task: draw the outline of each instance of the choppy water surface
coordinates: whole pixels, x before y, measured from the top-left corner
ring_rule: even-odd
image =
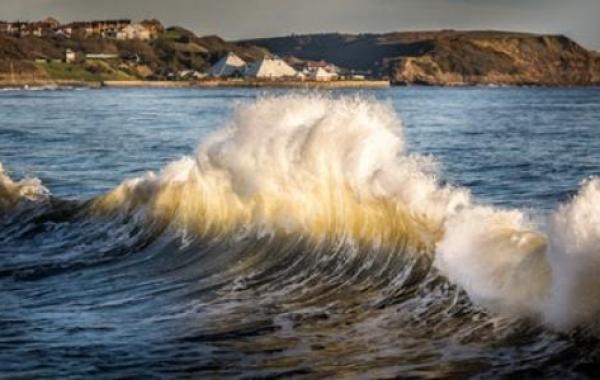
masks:
[[[600,310],[600,179],[600,112],[600,89],[424,88],[397,88],[377,91],[318,93],[245,90],[152,90],[0,91],[0,372],[2,377],[42,378],[99,376],[206,377],[486,377],[500,375],[595,377],[600,357],[597,322]]]

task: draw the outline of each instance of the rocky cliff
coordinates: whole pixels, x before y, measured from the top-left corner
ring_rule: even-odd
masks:
[[[600,57],[597,53],[587,50],[565,36],[489,31],[474,31],[466,32],[447,30],[434,32],[405,32],[401,33],[349,35],[345,34],[325,34],[250,40],[244,43],[262,46],[279,55],[292,55],[304,59],[324,59],[351,70],[366,71],[373,75],[386,76],[395,84],[402,85],[416,84],[433,85],[593,85],[600,84]]]
[[[409,84],[418,83],[438,85],[463,85],[486,84],[513,85],[583,85],[600,84],[600,60],[597,55],[583,48],[573,41],[563,36],[549,36],[498,34],[470,34],[466,33],[434,39],[430,50],[421,55],[401,57],[390,62],[390,77],[396,84]]]

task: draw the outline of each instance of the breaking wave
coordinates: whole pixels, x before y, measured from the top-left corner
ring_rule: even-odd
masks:
[[[289,95],[263,98],[253,103],[239,105],[229,123],[201,143],[194,157],[185,157],[166,166],[162,171],[127,180],[110,192],[77,205],[87,220],[132,221],[143,230],[144,247],[165,233],[175,235],[186,241],[180,248],[190,246],[190,241],[214,244],[221,241],[266,241],[270,254],[259,255],[261,260],[276,260],[294,255],[343,256],[344,272],[367,273],[371,276],[384,276],[388,294],[408,281],[402,270],[416,261],[426,264],[421,277],[442,275],[465,290],[472,301],[493,313],[537,319],[554,328],[562,330],[592,323],[600,312],[600,179],[587,179],[575,197],[561,206],[543,223],[535,223],[524,211],[498,209],[478,203],[467,189],[441,183],[435,158],[410,154],[406,149],[401,122],[390,105],[358,97],[337,99],[313,95]],[[34,201],[48,198],[47,191],[36,178],[15,182],[6,176],[0,167],[0,210],[6,214],[22,200]],[[127,242],[140,238],[130,227],[127,231]],[[308,258],[294,257],[287,265]],[[368,272],[357,269],[371,266]]]
[[[406,243],[416,246],[430,246],[437,238],[447,217],[469,202],[469,192],[437,184],[434,161],[429,158],[405,155],[401,124],[390,106],[357,98],[337,100],[313,96],[305,97],[266,98],[252,104],[240,106],[229,125],[209,138],[199,147],[196,157],[187,157],[169,165],[158,175],[150,173],[143,177],[127,181],[111,192],[95,200],[94,207],[100,210],[142,209],[154,218],[178,222],[203,234],[244,229],[253,229],[268,233],[299,234],[319,240],[332,237],[365,241],[376,245]]]

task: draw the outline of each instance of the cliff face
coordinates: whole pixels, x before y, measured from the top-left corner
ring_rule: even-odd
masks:
[[[600,61],[595,54],[586,50],[568,38],[561,36],[482,36],[465,34],[455,36],[439,38],[432,41],[433,48],[422,55],[401,57],[390,62],[390,79],[397,84],[466,85],[483,84],[520,85],[588,85],[600,83]]]
[[[388,76],[393,84],[460,85],[492,84],[507,85],[587,85],[600,84],[600,55],[585,49],[565,36],[488,31],[465,32],[447,30],[434,32],[405,32],[401,33],[352,35],[330,34],[283,37],[245,41],[266,48],[279,55],[293,55],[300,58],[313,60],[324,59],[347,69],[367,71],[375,75]]]

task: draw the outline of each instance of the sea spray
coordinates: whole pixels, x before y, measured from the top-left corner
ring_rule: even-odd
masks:
[[[145,178],[127,181],[110,193],[96,200],[96,207],[101,210],[122,209],[123,205],[144,207],[151,216],[194,226],[202,234],[252,228],[285,234],[302,234],[318,240],[334,237],[367,242],[379,246],[409,245],[417,251],[432,252],[433,244],[440,236],[445,218],[470,202],[469,191],[441,185],[437,182],[435,163],[429,158],[406,154],[401,122],[389,105],[371,99],[289,95],[282,97],[268,97],[238,107],[229,125],[206,139],[200,146],[195,158],[184,158],[167,166],[159,175],[148,174]]]
[[[579,325],[597,321],[600,311],[600,178],[590,178],[582,183],[581,188],[576,196],[570,201],[560,206],[552,216],[550,223],[550,248],[548,252],[548,258],[552,267],[553,279],[550,298],[543,311],[547,322],[561,329],[567,329]]]
[[[2,163],[0,163],[0,212],[9,210],[22,200],[39,200],[48,196],[48,190],[42,185],[40,180],[36,178],[26,178],[15,182],[5,172]]]
[[[517,210],[498,210],[491,207],[475,206],[461,212],[447,221],[444,236],[437,244],[434,265],[452,281],[461,285],[468,293],[472,300],[498,313],[528,315],[534,315],[538,313],[547,293],[550,282],[550,269],[545,255],[546,249],[546,239],[531,223],[523,213]]]
[[[500,313],[535,317],[560,330],[568,330],[574,327],[594,323],[600,311],[600,179],[593,178],[583,182],[579,193],[571,200],[560,206],[550,217],[547,234],[537,229],[520,210],[499,210],[488,207],[475,207],[464,211],[447,221],[445,234],[436,247],[435,265],[452,281],[462,286],[468,293],[472,300]]]

